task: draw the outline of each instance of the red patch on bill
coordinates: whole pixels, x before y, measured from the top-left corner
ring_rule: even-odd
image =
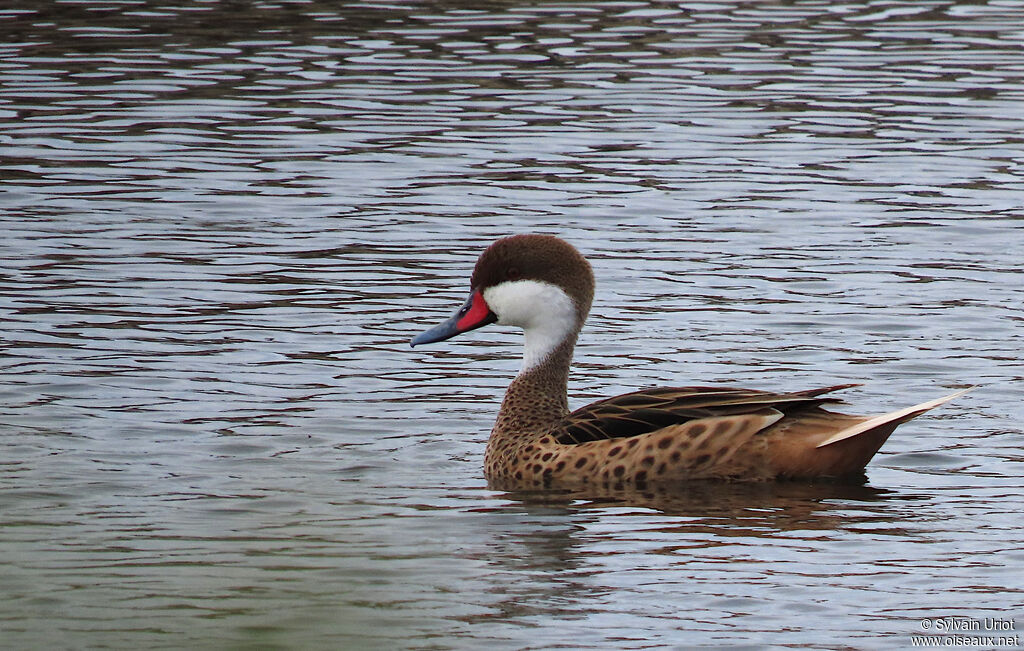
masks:
[[[464,316],[457,321],[456,326],[460,331],[464,331],[478,325],[486,319],[490,313],[489,307],[479,291],[474,291],[471,298],[471,306]]]

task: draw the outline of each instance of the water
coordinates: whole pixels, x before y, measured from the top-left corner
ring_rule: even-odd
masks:
[[[0,638],[5,648],[693,648],[906,648],[941,617],[1016,618],[1014,633],[1024,630],[1021,421],[1024,68],[1022,2],[542,3],[471,4],[270,2],[231,6],[186,2],[57,2],[0,10]],[[460,304],[475,255],[496,236],[527,231],[554,232],[574,242],[594,263],[599,289],[570,384],[571,405],[648,385],[728,383],[783,391],[861,381],[848,395],[854,414],[887,411],[977,383],[976,391],[899,430],[868,468],[868,484],[854,487],[694,485],[664,496],[515,494],[487,491],[481,469],[484,443],[504,387],[518,366],[518,335],[495,326],[444,344],[411,351],[407,341]]]

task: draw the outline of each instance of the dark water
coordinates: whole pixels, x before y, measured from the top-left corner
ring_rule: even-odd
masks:
[[[926,619],[1002,617],[1024,635],[1024,499],[1021,388],[1024,333],[1024,2],[383,3],[215,3],[186,0],[172,5],[140,1],[24,3],[0,10],[0,644],[7,648],[690,648],[695,647],[908,648]],[[859,487],[694,485],[664,498],[508,494],[487,491],[481,472],[483,445],[504,386],[518,367],[518,335],[497,327],[421,351],[407,341],[461,302],[473,259],[493,237],[526,230],[561,234],[591,257],[599,281],[595,308],[578,349],[571,404],[652,384],[730,383],[793,390],[853,381],[853,413],[890,410],[977,383],[976,391],[896,432]]]

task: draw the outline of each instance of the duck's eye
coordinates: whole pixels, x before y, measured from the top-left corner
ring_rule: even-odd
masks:
[[[521,276],[519,269],[514,267],[512,267],[506,270],[506,278],[513,281],[518,280]]]

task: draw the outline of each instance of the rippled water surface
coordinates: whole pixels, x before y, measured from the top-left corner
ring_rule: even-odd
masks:
[[[1024,468],[1021,393],[1024,310],[1024,3],[1015,1],[376,3],[56,2],[0,8],[0,646],[11,648],[690,648],[695,647],[906,648],[939,617],[1016,618],[1013,633],[1024,636]],[[488,491],[481,473],[483,447],[505,385],[518,367],[519,334],[496,326],[423,350],[407,342],[461,303],[475,255],[498,235],[531,231],[556,233],[575,243],[594,263],[599,289],[570,384],[571,405],[644,386],[727,383],[784,391],[858,381],[847,395],[853,413],[890,410],[977,383],[977,390],[900,429],[869,467],[865,486],[693,484],[667,496],[516,494]]]

